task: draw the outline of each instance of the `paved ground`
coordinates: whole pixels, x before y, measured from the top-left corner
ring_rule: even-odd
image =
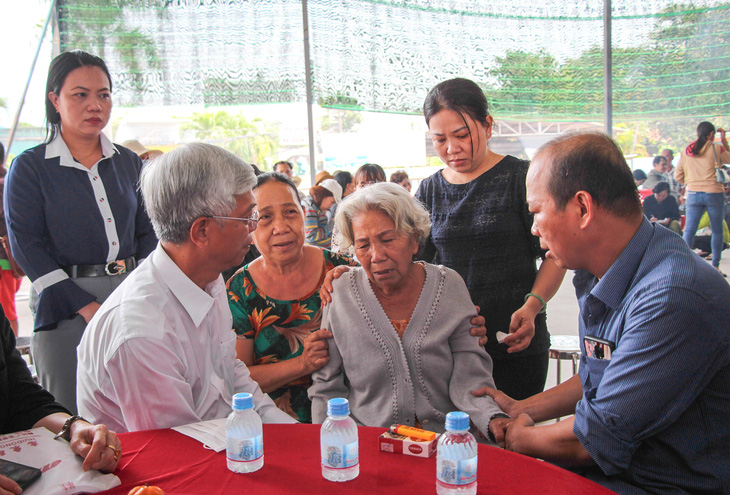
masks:
[[[572,282],[572,272],[568,272],[565,279],[558,292],[548,306],[548,327],[552,335],[569,335],[578,336],[578,309]],[[16,302],[20,325],[20,335],[30,335],[32,328],[32,320],[28,306],[28,297],[30,286],[30,281],[26,277],[17,295]],[[551,360],[546,386],[548,388],[556,384],[556,362]],[[562,361],[561,376],[563,381],[572,375],[572,367],[569,361]],[[726,251],[726,256],[721,261],[721,268],[725,273],[730,274],[730,252]]]

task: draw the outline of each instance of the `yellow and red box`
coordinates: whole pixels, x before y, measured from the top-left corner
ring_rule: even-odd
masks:
[[[423,440],[402,435],[386,431],[378,437],[378,443],[380,451],[409,455],[428,458],[435,453],[439,435],[431,441]]]

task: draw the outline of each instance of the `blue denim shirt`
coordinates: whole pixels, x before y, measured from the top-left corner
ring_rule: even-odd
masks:
[[[573,280],[581,309],[579,327],[582,353],[580,371],[583,395],[576,408],[574,433],[605,475],[605,484],[618,491],[632,491],[630,484],[651,492],[685,491],[695,493],[730,493],[730,333],[730,287],[718,272],[692,252],[679,236],[644,219],[637,233],[601,280],[580,269]],[[587,334],[616,343],[610,360],[587,357],[584,340]]]

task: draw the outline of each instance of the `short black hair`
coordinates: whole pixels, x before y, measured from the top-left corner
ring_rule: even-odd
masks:
[[[663,181],[658,183],[657,183],[652,190],[653,194],[658,194],[665,191],[669,191],[670,187],[668,183]]]
[[[288,176],[277,172],[266,172],[268,173],[263,173],[257,176],[257,181],[253,189],[254,190],[266,183],[273,181],[282,183],[286,185],[293,191],[295,196],[299,203],[299,198],[298,191],[296,186]]]
[[[277,166],[281,164],[283,164],[289,167],[289,168],[292,172],[294,169],[294,168],[291,162],[283,160],[284,161],[279,161],[275,163],[273,167],[273,171],[276,171]]]
[[[619,147],[609,136],[603,133],[572,133],[561,136],[542,146],[537,152],[535,156],[547,155],[552,162],[547,189],[558,209],[563,210],[570,200],[580,191],[588,192],[597,206],[619,217],[626,218],[642,214],[642,207],[633,176]]]
[[[386,175],[383,169],[380,165],[369,163],[367,163],[358,168],[354,176],[354,181],[356,184],[360,182],[361,179],[365,179],[366,182],[386,182]]]
[[[659,156],[655,156],[652,163],[654,164],[652,165],[656,165],[659,163],[663,161],[666,161],[666,159],[664,156],[658,155]]]

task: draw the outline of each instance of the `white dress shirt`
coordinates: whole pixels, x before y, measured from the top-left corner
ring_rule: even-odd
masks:
[[[251,378],[248,369],[235,355],[235,335],[222,276],[202,290],[191,281],[159,245],[155,250],[112,294],[103,304],[87,327],[78,349],[77,401],[80,414],[95,423],[102,423],[112,430],[119,432],[164,428],[224,417],[230,413],[232,395],[241,392],[253,393],[255,409],[265,423],[292,423],[296,421],[278,408]]]

